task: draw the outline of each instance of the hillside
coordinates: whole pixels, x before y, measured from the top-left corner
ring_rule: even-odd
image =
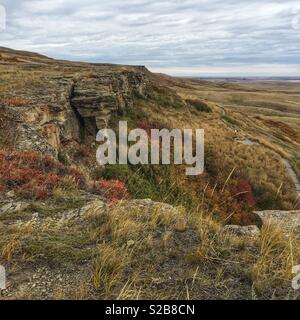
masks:
[[[207,81],[177,78],[152,73],[144,67],[59,61],[38,54],[0,48],[0,264],[9,269],[9,287],[4,299],[17,298],[135,299],[139,298],[154,299],[244,299],[298,298],[290,285],[292,268],[300,258],[299,241],[291,229],[298,225],[300,162],[300,83]],[[142,128],[148,131],[152,128],[205,128],[205,172],[200,177],[186,177],[183,166],[137,165],[111,165],[101,168],[96,164],[96,132],[105,127],[116,129],[119,120],[127,120],[130,128]],[[285,215],[294,217],[292,226],[283,231],[278,222],[278,216],[283,210]],[[265,218],[270,214],[274,218],[271,223]]]

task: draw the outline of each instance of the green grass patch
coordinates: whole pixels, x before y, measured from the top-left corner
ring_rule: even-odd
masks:
[[[212,111],[212,110],[208,105],[208,104],[203,101],[199,100],[189,99],[185,101],[189,104],[189,105],[193,107],[198,111],[202,112],[211,113]]]

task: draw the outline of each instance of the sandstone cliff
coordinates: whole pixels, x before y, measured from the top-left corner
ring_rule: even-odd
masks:
[[[67,144],[81,143],[84,136],[91,135],[95,138],[96,132],[106,126],[112,113],[117,110],[124,109],[133,104],[133,94],[143,95],[149,83],[149,71],[143,67],[134,67],[103,65],[55,61],[49,58],[24,52],[13,51],[8,49],[2,49],[0,64],[2,68],[6,70],[7,80],[6,89],[10,84],[10,91],[2,92],[3,97],[2,101],[6,101],[10,106],[15,104],[15,108],[10,108],[11,117],[16,125],[16,138],[14,147],[22,149],[32,149],[40,152],[57,156],[61,148]]]

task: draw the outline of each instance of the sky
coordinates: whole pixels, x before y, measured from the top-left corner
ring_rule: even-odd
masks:
[[[0,46],[16,49],[34,51],[56,58],[90,62],[144,65],[152,71],[183,76],[300,76],[300,1],[287,0],[283,1],[269,0],[158,0],[10,0],[0,0]]]

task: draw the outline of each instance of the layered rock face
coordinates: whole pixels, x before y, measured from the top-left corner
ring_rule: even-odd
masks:
[[[136,92],[143,94],[148,81],[145,72],[131,72],[122,72],[118,74],[95,74],[87,75],[87,77],[80,77],[74,80],[74,85],[72,89],[71,101],[70,102],[73,109],[79,119],[80,125],[87,129],[91,134],[95,134],[95,131],[106,127],[108,123],[111,113],[119,109],[123,109],[133,104],[132,95]]]
[[[17,124],[16,143],[14,147],[26,150],[32,149],[42,153],[57,157],[60,150],[75,143],[83,143],[86,136],[95,139],[97,131],[106,127],[112,113],[129,107],[133,105],[133,98],[136,93],[144,95],[150,82],[147,69],[142,67],[127,67],[81,64],[70,65],[66,63],[52,62],[45,71],[41,65],[42,72],[34,79],[39,85],[26,86],[26,91],[15,92],[15,96],[22,95],[22,99],[32,103],[12,109]],[[21,65],[16,67],[27,76],[31,70],[28,65]]]

